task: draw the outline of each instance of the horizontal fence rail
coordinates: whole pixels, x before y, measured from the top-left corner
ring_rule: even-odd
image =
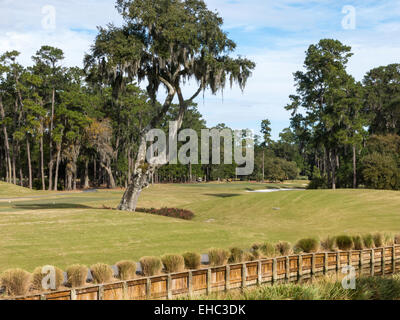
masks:
[[[96,285],[59,291],[48,292],[13,298],[17,300],[121,300],[172,299],[182,296],[194,296],[245,288],[268,283],[272,284],[285,281],[299,281],[333,273],[341,273],[342,267],[353,266],[360,276],[369,276],[391,274],[400,271],[400,244],[388,247],[359,250],[294,255],[283,257],[272,258],[255,261],[183,272],[117,282],[108,284]]]

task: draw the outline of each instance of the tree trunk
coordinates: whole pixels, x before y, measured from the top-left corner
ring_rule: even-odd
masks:
[[[265,151],[263,148],[263,157],[262,172],[263,178],[262,182],[264,183],[265,181]]]
[[[7,182],[11,182],[12,171],[11,162],[10,149],[8,137],[8,134],[6,126],[4,122],[5,116],[5,112],[3,107],[1,95],[0,97],[0,114],[2,118],[3,123],[2,128],[3,126],[4,143],[6,160],[6,162]]]
[[[28,137],[27,137],[26,141],[27,145],[27,154],[28,168],[28,172],[29,188],[32,189],[32,171],[31,158],[30,149],[30,145]]]
[[[40,145],[40,155],[41,171],[42,189],[43,190],[45,190],[45,181],[44,164],[44,160],[43,143],[43,125],[41,130]]]
[[[107,166],[102,163],[99,163],[106,172],[108,176],[108,188],[113,189],[117,188],[116,187],[115,180],[112,173],[111,167],[110,167],[108,163]]]
[[[357,146],[353,145],[353,188],[356,189],[357,187],[357,175],[356,158],[356,147]]]
[[[83,188],[85,189],[89,189],[90,188],[89,181],[89,161],[90,160],[86,159],[85,164],[84,182],[84,184]]]
[[[57,191],[58,189],[58,180],[59,168],[61,153],[61,144],[57,144],[57,151],[56,166],[55,170],[54,187],[54,191]]]
[[[53,134],[54,118],[55,98],[55,88],[53,88],[52,94],[51,113],[50,124],[50,128],[49,137],[50,135],[49,144],[49,183],[48,190],[52,190],[53,186],[53,162],[54,164],[53,155],[53,147],[52,138]]]
[[[332,179],[332,189],[335,190],[336,190],[336,163],[337,165],[336,160],[337,160],[335,155],[336,154],[332,155],[331,159]]]

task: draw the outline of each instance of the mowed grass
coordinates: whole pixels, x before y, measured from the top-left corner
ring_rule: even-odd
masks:
[[[102,191],[86,193],[62,193],[57,196],[53,193],[34,192],[37,198],[26,199],[26,190],[4,184],[0,184],[0,271],[13,267],[20,267],[30,271],[41,265],[52,264],[63,268],[74,263],[91,264],[101,262],[112,264],[120,260],[132,259],[137,261],[142,256],[193,251],[204,253],[211,247],[228,248],[234,246],[246,248],[255,242],[283,240],[293,242],[304,237],[324,237],[328,235],[349,234],[372,232],[400,232],[400,193],[392,191],[358,190],[302,190],[265,193],[248,193],[252,190],[279,187],[287,188],[304,186],[304,182],[298,181],[282,185],[245,183],[177,185],[156,185],[144,190],[141,196],[139,206],[148,208],[177,207],[192,210],[196,216],[194,220],[188,221],[139,213],[130,213],[103,209],[103,205],[107,207],[116,207],[124,191]],[[24,197],[18,201],[3,198]]]

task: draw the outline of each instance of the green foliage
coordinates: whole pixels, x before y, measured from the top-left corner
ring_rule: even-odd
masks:
[[[378,232],[378,233],[373,234],[373,238],[374,244],[376,248],[379,248],[384,246],[384,236],[383,234]]]
[[[183,255],[184,260],[185,264],[185,267],[186,269],[195,270],[200,268],[201,264],[201,255],[197,253],[192,252],[188,252],[184,254]]]
[[[182,272],[185,268],[185,262],[183,256],[179,255],[166,255],[162,257],[162,262],[167,273],[171,273]]]
[[[374,243],[374,236],[373,238],[372,234],[365,234],[367,235],[363,235],[362,237],[364,245],[365,248],[369,249],[374,248],[375,244]]]
[[[265,242],[261,245],[260,249],[263,256],[267,258],[275,257],[277,254],[275,245],[269,242]]]
[[[352,238],[354,246],[354,249],[357,250],[363,250],[364,248],[364,242],[362,237],[358,235],[354,236]]]
[[[136,262],[132,261],[125,260],[117,263],[116,262],[116,266],[118,269],[118,278],[121,280],[127,280],[134,279],[136,275]]]
[[[211,266],[221,266],[226,264],[230,255],[228,250],[222,249],[213,248],[208,251],[209,262]]]
[[[314,238],[306,238],[300,240],[296,243],[295,247],[306,253],[313,253],[318,251],[320,244],[318,240]]]
[[[353,240],[351,236],[346,235],[336,236],[336,243],[340,251],[341,250],[345,250],[343,251],[351,250],[354,246]]]
[[[140,260],[141,268],[143,276],[154,276],[160,274],[163,266],[162,263],[161,259],[157,257],[142,257]]]
[[[88,273],[88,269],[86,266],[77,264],[71,266],[66,269],[67,277],[67,285],[74,288],[75,287],[83,287],[86,283]]]
[[[90,267],[90,271],[92,275],[94,283],[98,284],[102,284],[111,282],[113,278],[113,271],[111,267],[109,265],[101,263],[96,263],[98,264],[93,265]]]
[[[400,171],[396,162],[392,156],[377,153],[373,153],[365,156],[362,160],[362,172],[363,180],[366,186],[370,188],[379,189],[400,189]]]

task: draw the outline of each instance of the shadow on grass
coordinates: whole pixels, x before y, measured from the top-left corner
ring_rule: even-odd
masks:
[[[220,194],[204,194],[207,196],[211,196],[221,198],[228,198],[240,196],[240,194],[232,194],[222,193]]]
[[[96,209],[93,207],[80,204],[64,203],[54,203],[56,204],[50,203],[45,203],[47,204],[40,203],[42,204],[16,204],[12,207],[15,209],[30,210],[35,210],[56,209]]]

